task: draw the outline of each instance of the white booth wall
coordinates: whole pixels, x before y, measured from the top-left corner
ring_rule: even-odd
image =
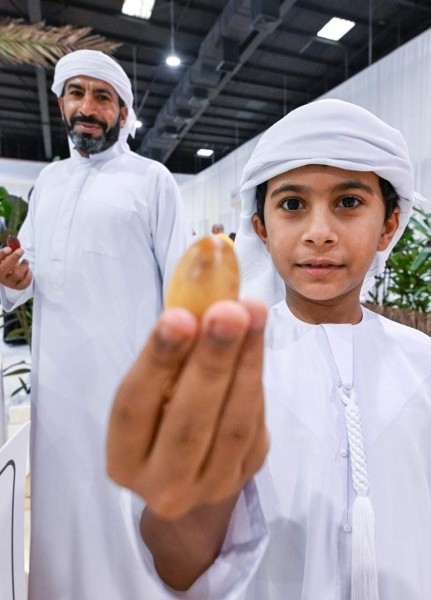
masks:
[[[431,199],[431,30],[428,30],[382,59],[335,88],[322,97],[341,99],[353,102],[366,108],[401,131],[406,139],[414,167],[416,190],[427,198]],[[224,158],[184,183],[179,184],[192,230],[198,235],[209,234],[212,223],[221,222],[225,225],[225,232],[237,231],[239,224],[239,206],[238,189],[242,170],[248,159],[260,136],[257,136]]]
[[[0,158],[0,187],[5,187],[9,194],[21,197],[26,200],[31,189],[40,172],[48,163],[44,162],[31,161]]]

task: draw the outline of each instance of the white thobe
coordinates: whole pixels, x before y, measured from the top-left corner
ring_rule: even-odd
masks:
[[[134,554],[127,536],[120,507],[118,489],[105,475],[105,441],[110,407],[116,387],[141,348],[162,307],[162,288],[188,243],[182,205],[174,178],[163,165],[132,153],[125,144],[118,143],[104,152],[84,159],[74,150],[70,159],[50,164],[41,174],[35,186],[26,221],[19,236],[34,275],[34,302],[32,368],[32,440],[31,444],[32,510],[30,600],[142,600],[148,580]],[[7,310],[32,295],[32,286],[23,292],[2,289],[2,303]],[[143,598],[153,598],[151,590]]]
[[[351,564],[351,512],[354,499],[344,408],[338,393],[338,386],[344,379],[349,364],[361,416],[370,485],[370,497],[375,513],[379,600],[430,600],[431,593],[431,339],[424,334],[381,317],[364,309],[363,321],[356,325],[312,325],[301,322],[292,315],[283,301],[271,310],[266,341],[264,376],[267,420],[271,441],[268,459],[256,478],[259,499],[269,533],[269,544],[258,569],[264,538],[259,505],[251,487],[248,493],[247,511],[239,505],[234,513],[228,537],[218,561],[198,579],[187,593],[166,592],[165,598],[184,598],[197,600],[349,600]],[[219,563],[229,554],[231,568],[222,570]]]

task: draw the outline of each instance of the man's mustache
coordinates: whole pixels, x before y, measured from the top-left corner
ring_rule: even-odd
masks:
[[[84,123],[88,124],[97,125],[101,127],[104,133],[105,132],[106,132],[108,128],[106,123],[94,117],[89,116],[77,115],[71,118],[70,126],[73,128],[77,123]]]

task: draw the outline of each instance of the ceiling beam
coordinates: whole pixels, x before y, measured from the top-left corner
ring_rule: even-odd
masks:
[[[203,41],[200,46],[197,60],[185,73],[168,100],[159,113],[153,127],[146,133],[139,148],[139,152],[151,156],[153,148],[159,155],[161,162],[165,163],[188,132],[200,118],[214,99],[220,94],[230,81],[247,62],[256,50],[263,42],[280,24],[283,18],[294,5],[297,0],[283,0],[280,5],[278,11],[279,18],[265,22],[263,15],[257,26],[257,20],[252,24],[253,18],[258,19],[252,12],[250,0],[230,0],[224,8],[222,14]],[[205,93],[194,110],[193,114],[178,132],[176,136],[168,140],[160,140],[160,134],[169,122],[169,116],[171,109],[182,102],[190,101],[190,96],[201,88]],[[229,32],[229,39],[240,50],[230,69],[219,69],[216,64],[221,59],[216,53],[216,49],[222,47]],[[239,15],[248,22],[249,28],[236,31],[237,39],[232,39],[234,34],[233,22]],[[212,65],[209,71],[213,73],[214,80],[205,85],[205,68]],[[201,76],[203,83],[193,83],[193,78]]]

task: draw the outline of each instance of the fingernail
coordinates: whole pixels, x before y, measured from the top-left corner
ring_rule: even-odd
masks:
[[[234,323],[228,323],[221,321],[216,320],[212,320],[208,323],[208,327],[207,331],[215,338],[221,341],[228,342],[236,340],[239,336],[241,328],[238,324]]]

